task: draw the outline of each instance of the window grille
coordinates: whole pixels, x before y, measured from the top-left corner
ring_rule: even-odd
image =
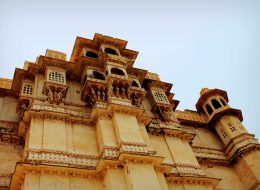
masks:
[[[22,91],[22,94],[31,95],[33,94],[33,89],[32,84],[24,84]]]
[[[49,81],[57,82],[62,83],[66,82],[65,81],[65,78],[63,74],[60,73],[55,71],[56,72],[51,71],[50,73],[49,71],[49,77],[48,75],[49,79],[48,77]]]
[[[226,132],[224,132],[221,128],[221,131],[223,138],[226,138],[227,136]]]
[[[168,99],[164,93],[162,92],[157,91],[153,92],[153,95],[156,102],[164,103],[168,104],[169,103]]]
[[[233,132],[236,131],[235,127],[230,123],[228,123],[228,127],[229,126],[231,131]]]

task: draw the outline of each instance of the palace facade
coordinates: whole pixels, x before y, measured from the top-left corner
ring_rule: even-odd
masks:
[[[260,146],[257,139],[245,129],[242,123],[243,119],[241,111],[229,106],[227,92],[223,90],[203,88],[200,92],[200,96],[196,104],[196,111],[188,110],[181,111],[176,109],[179,101],[174,98],[171,83],[163,82],[157,74],[133,66],[139,52],[132,50],[126,49],[127,41],[98,34],[95,34],[93,40],[77,37],[69,61],[64,53],[47,49],[45,56],[38,56],[35,62],[25,62],[23,69],[16,69],[12,80],[0,79],[0,189],[23,190],[153,190],[253,190],[260,189]]]

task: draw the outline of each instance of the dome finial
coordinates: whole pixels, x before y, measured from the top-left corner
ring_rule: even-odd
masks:
[[[202,88],[200,92],[200,95],[202,95],[210,90],[209,89],[209,88],[204,87],[206,88]]]

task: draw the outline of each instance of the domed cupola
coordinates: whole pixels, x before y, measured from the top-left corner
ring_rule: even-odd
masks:
[[[206,115],[210,123],[215,123],[218,119],[224,115],[234,115],[238,117],[241,122],[243,119],[241,111],[237,109],[230,108],[228,104],[228,97],[226,91],[225,91],[218,89],[214,89],[202,88],[200,92],[200,97],[197,103],[196,104],[196,108],[199,113],[204,114]]]

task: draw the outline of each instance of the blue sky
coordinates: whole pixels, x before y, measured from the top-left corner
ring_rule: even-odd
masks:
[[[246,128],[260,139],[260,120],[259,113],[260,103],[259,99],[260,95],[260,54],[259,50],[260,38],[260,0],[254,0],[209,0],[181,0],[139,1],[135,0],[127,1],[120,1],[112,0],[108,1],[68,0],[45,1],[29,0],[18,1],[10,0],[2,0],[0,4],[0,55],[1,59],[0,68],[0,77],[12,78],[15,67],[22,68],[25,60],[35,61],[37,55],[44,55],[47,48],[65,52],[70,57],[76,36],[92,38],[96,32],[129,41],[127,48],[139,51],[139,56],[134,66],[158,73],[163,81],[173,83],[172,92],[176,94],[174,98],[181,101],[177,109],[195,109],[195,105],[199,96],[199,92],[202,87],[219,88],[227,91],[231,106],[242,110],[244,118],[244,124]]]

